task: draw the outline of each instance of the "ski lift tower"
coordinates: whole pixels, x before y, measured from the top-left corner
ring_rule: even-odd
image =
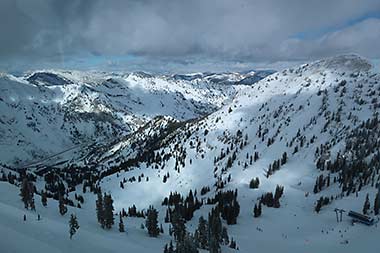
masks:
[[[338,223],[341,222],[342,222],[342,218],[343,212],[347,212],[343,209],[341,209],[335,208],[334,210],[336,214],[336,218]],[[340,216],[338,214],[339,212]]]

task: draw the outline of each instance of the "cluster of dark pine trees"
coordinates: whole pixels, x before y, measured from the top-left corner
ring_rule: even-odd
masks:
[[[277,185],[275,191],[274,196],[272,192],[268,192],[262,195],[260,199],[260,203],[267,206],[268,207],[279,208],[280,206],[280,198],[283,196],[284,188],[283,186]]]
[[[208,198],[207,200],[207,204],[217,204],[218,211],[220,211],[221,215],[222,218],[226,221],[228,225],[236,224],[237,222],[237,218],[240,212],[240,205],[237,199],[238,193],[236,188],[235,191],[231,190],[225,191],[220,191],[216,194],[214,198]]]
[[[330,186],[330,181],[331,181],[330,177],[330,173],[327,177],[322,176],[324,175],[322,173],[321,175],[317,177],[313,190],[313,191],[315,194],[319,192],[326,186],[326,188]],[[334,181],[336,181],[336,178],[334,178]]]
[[[145,215],[143,211],[141,210],[137,210],[136,206],[133,204],[132,206],[128,208],[128,216],[131,217],[145,218]],[[127,215],[124,209],[122,209],[122,212],[123,216],[127,216]]]
[[[180,194],[176,192],[172,193],[171,191],[170,195],[163,200],[162,205],[167,206],[168,206],[166,213],[165,220],[166,223],[171,222],[172,218],[172,215],[174,212],[179,214],[187,221],[191,220],[195,211],[199,209],[203,204],[202,202],[198,200],[197,195],[197,191],[195,190],[193,195],[193,190],[190,190],[188,196],[184,197]]]
[[[258,188],[260,183],[259,178],[258,177],[251,179],[251,180],[249,184],[249,188],[254,189]]]
[[[36,190],[35,191],[35,187],[33,183],[28,176],[29,175],[24,175],[21,186],[20,191],[20,195],[26,209],[30,208],[31,210],[35,210],[34,194]]]
[[[152,206],[150,206],[146,214],[146,220],[145,225],[147,229],[148,233],[150,237],[157,237],[160,233],[160,229],[158,226],[158,211]]]
[[[277,171],[279,170],[282,165],[286,164],[286,163],[288,159],[287,154],[288,153],[284,152],[281,158],[276,160],[271,164],[269,164],[268,169],[266,171],[266,177],[268,178],[272,175]]]
[[[374,199],[373,208],[373,213],[376,215],[378,215],[380,210],[380,196],[379,192],[377,192]],[[365,215],[369,214],[371,206],[370,201],[369,194],[367,194],[363,205],[363,209],[362,211]]]
[[[97,194],[96,207],[97,219],[102,228],[111,229],[114,224],[114,215],[113,211],[114,211],[112,195],[104,193],[104,195],[102,195],[102,193],[100,189],[99,189]]]
[[[9,182],[11,184],[15,185],[18,180],[17,181],[17,176],[13,174],[9,171],[7,175],[2,169],[1,172],[0,181]]]
[[[378,113],[374,113],[373,117],[363,122],[349,133],[345,139],[345,149],[337,154],[335,158],[330,158],[330,150],[334,143],[327,143],[316,148],[316,165],[318,169],[322,171],[327,170],[332,174],[334,174],[334,183],[338,182],[343,194],[348,195],[359,192],[363,186],[369,185],[372,187],[377,187],[380,183],[380,151],[380,143],[377,141],[380,136],[380,123],[378,117]],[[330,183],[329,176],[324,179],[322,175],[317,179],[314,188],[314,192],[316,193],[320,191],[325,187],[329,187]]]
[[[321,196],[317,201],[315,208],[314,208],[317,213],[319,213],[322,207],[329,204],[332,200],[332,197],[331,199],[328,197],[323,197]]]
[[[214,207],[208,215],[208,220],[206,220],[201,216],[196,230],[194,235],[186,231],[185,221],[178,213],[173,213],[172,226],[169,233],[173,235],[176,245],[174,248],[172,241],[166,245],[165,244],[164,253],[195,253],[199,252],[197,248],[207,250],[212,253],[221,253],[221,245],[228,245],[232,248],[236,248],[236,242],[232,239],[230,240],[228,235],[227,228],[223,226],[218,207]]]

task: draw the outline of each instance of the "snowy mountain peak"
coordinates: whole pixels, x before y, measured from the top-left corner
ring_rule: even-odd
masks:
[[[369,71],[372,67],[371,63],[366,59],[358,55],[354,54],[348,54],[344,55],[341,55],[324,59],[308,64],[307,63],[308,68],[312,69],[312,68],[320,70],[326,69],[333,70],[347,71],[356,72],[365,71]]]

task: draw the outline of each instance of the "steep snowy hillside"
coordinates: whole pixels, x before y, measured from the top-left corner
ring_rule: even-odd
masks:
[[[161,115],[169,116],[178,120],[185,120],[199,117],[214,111],[232,98],[243,85],[225,85],[224,79],[238,74],[223,74],[219,81],[211,81],[204,76],[190,81],[186,80],[178,80],[172,76],[155,76],[143,73],[122,74],[90,72],[64,71],[41,71],[31,73],[24,77],[16,77],[4,74],[0,76],[0,130],[2,139],[0,143],[1,153],[0,157],[2,162],[26,166],[36,161],[42,161],[61,152],[75,150],[98,143],[107,143],[134,131],[156,116]],[[238,80],[256,75],[251,73],[244,75],[240,75]],[[261,71],[257,78],[265,76]],[[73,156],[72,152],[67,156]]]
[[[349,55],[319,61],[271,75],[253,86],[241,90],[232,103],[202,120],[187,123],[162,140],[162,148],[156,150],[153,156],[142,152],[138,155],[133,154],[140,162],[136,168],[134,158],[111,169],[110,174],[121,169],[126,170],[102,179],[102,189],[110,189],[115,198],[117,209],[135,204],[141,209],[152,203],[158,203],[175,190],[186,195],[191,190],[211,187],[211,192],[202,197],[204,201],[218,191],[238,189],[241,208],[236,224],[228,228],[231,235],[238,240],[238,244],[243,252],[249,252],[252,246],[268,251],[275,251],[279,246],[271,243],[271,239],[280,240],[284,252],[318,252],[322,249],[331,252],[354,252],[366,243],[370,244],[380,232],[376,227],[352,226],[348,217],[341,223],[336,223],[334,208],[361,211],[368,192],[372,209],[379,178],[379,124],[377,118],[379,110],[380,76],[372,71],[369,62],[357,56]],[[274,191],[277,185],[285,186],[284,195],[280,200],[281,208],[267,208],[263,203],[263,215],[258,218],[253,218],[253,209],[263,194]],[[250,180],[259,177],[259,189],[249,189]],[[367,136],[359,136],[358,132],[369,132],[375,142],[370,144]],[[134,202],[128,196],[140,196],[140,201]],[[205,215],[203,211],[196,211],[194,216]],[[189,223],[195,226],[197,218],[193,219]],[[121,182],[126,182],[123,188],[117,187]],[[368,165],[358,164],[365,159]],[[142,177],[140,184],[134,180]],[[161,213],[166,213],[164,206]],[[149,178],[148,183],[143,176]]]
[[[139,251],[142,239],[147,245],[141,252],[163,252],[164,245],[175,238],[169,234],[170,222],[178,226],[178,220],[186,221],[187,231],[193,234],[200,248],[221,247],[222,252],[235,252],[236,247],[241,252],[376,252],[375,243],[380,234],[377,224],[369,226],[353,221],[346,214],[351,210],[365,214],[377,221],[380,198],[377,194],[380,181],[380,124],[378,116],[380,109],[380,74],[375,72],[366,60],[356,55],[345,55],[311,63],[270,75],[253,85],[236,88],[237,93],[229,104],[211,96],[209,103],[223,107],[210,114],[200,114],[194,120],[190,117],[155,117],[137,130],[105,144],[100,144],[89,150],[75,165],[46,167],[26,171],[30,176],[22,176],[24,182],[33,182],[39,195],[47,194],[49,198],[48,208],[37,206],[36,211],[25,210],[15,193],[11,199],[0,197],[2,217],[6,217],[13,222],[1,221],[0,227],[8,227],[16,237],[25,238],[31,247],[47,247],[50,243],[30,232],[38,229],[44,233],[60,233],[53,225],[61,226],[69,219],[68,214],[59,216],[56,200],[71,206],[69,213],[77,212],[84,231],[79,230],[76,244],[70,244],[70,251],[77,252],[93,247],[85,245],[86,240],[108,240],[118,246],[121,241]],[[118,215],[111,231],[104,230],[96,223],[95,200],[100,191],[112,195],[115,214],[124,213],[127,234],[117,232]],[[139,228],[150,204],[159,211],[158,222],[163,225],[163,233],[156,239],[149,238],[146,229]],[[22,212],[32,216],[42,211],[49,225],[25,224],[25,230],[20,227]],[[25,173],[2,167],[1,179],[20,186],[22,179],[14,177]],[[201,216],[205,218],[210,234],[204,246],[201,242],[198,220]],[[70,240],[68,236],[50,244],[55,250]],[[11,250],[17,250],[10,239],[1,237],[0,242]],[[177,77],[178,87],[197,78]],[[337,222],[335,208],[346,210],[341,222]],[[18,189],[1,183],[0,188],[10,194]],[[120,78],[131,84],[138,78],[135,74]],[[64,75],[57,83],[65,83],[73,78]],[[209,81],[193,86],[200,89]],[[229,241],[225,240],[227,230]],[[151,81],[144,84],[146,88]]]

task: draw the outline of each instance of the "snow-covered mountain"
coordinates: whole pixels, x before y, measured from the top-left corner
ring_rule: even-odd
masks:
[[[52,190],[51,184],[62,182],[69,190],[66,197],[76,205],[78,201],[74,194],[82,194],[85,200],[79,208],[70,207],[70,212],[76,212],[83,225],[83,234],[79,230],[76,244],[64,244],[66,238],[50,244],[49,239],[32,233],[31,229],[64,236],[60,229],[48,228],[49,223],[62,228],[67,222],[67,217],[59,217],[56,200],[49,200],[49,208],[37,207],[46,218],[46,226],[32,220],[26,231],[20,228],[22,213],[26,212],[31,216],[36,215],[31,211],[24,211],[22,201],[15,201],[17,188],[0,182],[1,189],[12,197],[1,199],[0,217],[8,217],[0,225],[2,232],[9,233],[9,226],[16,238],[26,237],[29,244],[41,249],[45,247],[78,252],[84,249],[102,252],[117,252],[122,243],[142,252],[161,252],[165,244],[174,239],[168,235],[169,223],[165,223],[165,216],[176,208],[164,200],[176,191],[183,196],[176,205],[183,205],[185,210],[192,210],[185,216],[187,229],[192,233],[196,230],[200,216],[207,217],[213,207],[218,206],[229,235],[237,242],[240,252],[374,252],[376,239],[380,234],[379,227],[354,223],[345,215],[340,223],[336,221],[335,208],[362,212],[367,194],[370,201],[370,208],[364,212],[374,218],[374,201],[380,181],[380,123],[378,117],[380,109],[380,74],[376,72],[368,61],[356,55],[345,55],[313,62],[272,74],[252,85],[236,85],[251,77],[234,78],[234,85],[221,86],[207,75],[159,77],[152,77],[145,74],[122,76],[116,75],[99,86],[72,73],[61,73],[62,79],[53,81],[54,85],[47,86],[32,75],[21,79],[5,76],[7,83],[22,84],[26,87],[16,94],[30,94],[27,88],[47,90],[41,93],[54,98],[58,91],[67,94],[63,89],[83,83],[80,87],[102,95],[109,84],[113,91],[142,82],[142,87],[160,87],[159,91],[173,89],[184,97],[184,103],[189,103],[191,109],[184,114],[151,112],[144,115],[136,109],[132,112],[139,119],[150,118],[134,128],[122,129],[123,124],[107,121],[111,130],[127,133],[109,142],[101,142],[83,147],[86,151],[69,167],[65,164],[29,170],[36,178],[37,193],[46,189],[57,199],[57,193]],[[94,190],[98,187],[112,194],[116,213],[135,205],[138,210],[146,210],[150,204],[159,210],[159,222],[163,224],[164,234],[157,239],[148,238],[145,231],[139,228],[144,219],[130,216],[125,220],[128,235],[120,235],[116,228],[104,233],[96,223]],[[203,204],[192,209],[184,202],[191,194]],[[104,241],[103,246],[85,245],[85,240]],[[0,240],[7,247],[17,250],[10,240]],[[263,208],[261,215],[254,215],[254,206]],[[236,198],[240,207],[236,215],[234,202],[228,202]],[[224,244],[221,252],[236,252]],[[122,107],[111,107],[109,112],[122,111]],[[199,102],[214,106],[207,111],[208,106],[199,106]],[[4,174],[15,173],[3,167]],[[108,100],[103,97],[100,104],[104,106]],[[47,183],[46,175],[53,179]],[[212,92],[201,93],[211,88]],[[128,122],[120,118],[118,122]]]
[[[202,75],[192,80],[179,79],[175,76],[153,75],[141,72],[126,74],[68,71],[41,71],[30,73],[24,76],[18,77],[6,74],[0,75],[0,131],[2,138],[0,145],[1,151],[1,160],[7,163],[11,162],[20,166],[26,165],[31,161],[41,160],[61,152],[101,142],[108,142],[134,131],[156,116],[161,115],[169,116],[178,120],[187,120],[211,113],[229,101],[243,86],[236,83],[245,78],[257,76],[250,84],[252,84],[270,72],[255,72],[243,74],[234,73],[212,74]],[[227,80],[236,80],[227,84]]]

